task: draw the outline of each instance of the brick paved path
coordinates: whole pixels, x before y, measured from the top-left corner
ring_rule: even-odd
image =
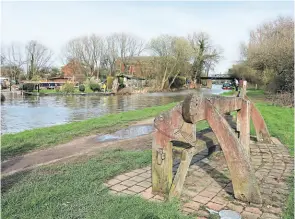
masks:
[[[196,155],[193,159],[186,178],[181,198],[183,212],[189,214],[195,215],[199,218],[208,218],[209,214],[206,208],[218,211],[224,209],[229,209],[237,211],[241,214],[243,219],[271,219],[280,218],[280,215],[285,205],[286,199],[289,193],[289,188],[287,183],[288,177],[293,176],[293,159],[290,155],[286,147],[281,144],[277,139],[273,139],[274,144],[251,144],[251,161],[255,170],[255,174],[259,182],[261,190],[263,201],[262,205],[241,202],[234,199],[232,186],[228,169],[222,152],[218,150],[209,155],[207,149]],[[151,167],[147,167],[139,169],[117,176],[106,183],[112,193],[132,195],[139,195],[146,199],[154,201],[164,201],[163,197],[151,194]],[[176,171],[179,162],[176,161],[172,170]]]

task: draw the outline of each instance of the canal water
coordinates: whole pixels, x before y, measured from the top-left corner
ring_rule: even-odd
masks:
[[[5,102],[1,104],[1,134],[14,133],[30,129],[49,126],[71,122],[84,120],[89,118],[98,117],[107,114],[139,109],[148,107],[161,105],[184,100],[186,95],[192,92],[198,92],[192,90],[185,90],[178,92],[160,93],[135,94],[127,96],[41,96],[43,97],[33,96],[23,97],[19,95],[17,96],[13,94],[5,94],[6,98]],[[202,89],[198,91],[207,94],[219,94],[223,92],[220,85],[213,85],[212,89]]]

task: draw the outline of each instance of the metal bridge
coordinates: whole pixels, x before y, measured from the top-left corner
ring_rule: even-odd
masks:
[[[228,74],[216,74],[208,76],[204,76],[198,77],[202,80],[206,79],[213,80],[231,80],[235,78],[235,77],[232,76]]]

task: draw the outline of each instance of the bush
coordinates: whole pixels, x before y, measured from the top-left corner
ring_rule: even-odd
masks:
[[[28,84],[23,84],[23,87],[22,88],[24,91],[33,92],[35,88],[35,84],[31,83],[26,83]]]
[[[90,89],[94,92],[96,91],[100,91],[100,87],[99,84],[95,83],[90,83],[92,84],[89,84]]]
[[[62,87],[62,91],[65,93],[74,93],[75,88],[74,85],[75,84],[69,83],[65,83]]]
[[[109,76],[107,78],[107,89],[112,89],[114,79],[116,78]]]
[[[79,84],[79,90],[80,92],[84,92],[85,91],[85,87],[82,83],[80,86]]]

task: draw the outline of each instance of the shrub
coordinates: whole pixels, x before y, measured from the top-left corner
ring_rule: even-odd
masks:
[[[65,93],[74,93],[75,88],[74,85],[75,84],[69,83],[65,83],[62,87],[62,91]]]
[[[85,91],[85,87],[82,83],[80,86],[79,84],[79,90],[80,92],[84,92]]]
[[[30,92],[32,92],[35,88],[35,84],[31,83],[26,83],[28,84],[23,84],[23,88],[22,86],[23,90]]]
[[[100,87],[99,84],[95,83],[91,83],[90,85],[89,83],[90,88],[93,92],[98,91],[100,91]]]
[[[108,76],[107,79],[107,89],[112,89],[113,82],[115,78],[110,76]]]

